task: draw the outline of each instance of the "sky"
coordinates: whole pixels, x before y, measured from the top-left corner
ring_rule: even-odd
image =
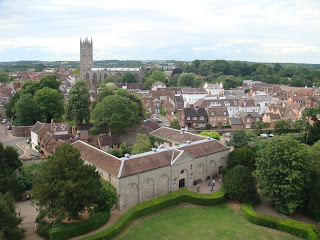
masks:
[[[0,0],[0,61],[36,60],[51,61],[80,61],[80,38],[88,37],[93,40],[94,60],[178,60],[191,61],[195,59],[206,60],[214,60],[218,59],[263,62],[320,63],[320,0],[192,0],[164,0],[158,1],[146,0],[29,0]]]

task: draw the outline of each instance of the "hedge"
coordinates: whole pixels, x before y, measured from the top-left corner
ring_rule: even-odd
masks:
[[[53,240],[63,240],[67,239],[84,234],[88,233],[101,227],[102,226],[109,220],[110,216],[110,211],[106,212],[101,212],[95,213],[91,216],[89,220],[81,222],[68,224],[62,224],[62,226],[53,228],[50,231],[50,238]]]
[[[178,204],[185,202],[191,203],[196,205],[209,206],[213,206],[224,202],[227,196],[224,192],[220,191],[210,194],[201,194],[195,193],[186,189],[182,189],[153,199],[139,204],[135,206],[122,215],[113,225],[106,229],[105,229],[98,233],[82,238],[84,240],[89,240],[108,239],[112,238],[118,234],[128,223],[134,219]]]
[[[242,204],[242,212],[245,218],[250,222],[259,225],[279,230],[307,239],[314,240],[320,239],[320,227],[311,224],[303,223],[298,221],[276,217],[261,213],[255,211],[251,205],[247,204]]]

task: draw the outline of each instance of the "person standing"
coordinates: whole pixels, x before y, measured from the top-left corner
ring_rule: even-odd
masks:
[[[210,178],[208,181],[208,186],[210,186]]]
[[[197,191],[199,194],[200,187],[201,186],[197,185]]]
[[[215,179],[213,179],[213,186],[215,186]]]
[[[18,209],[17,211],[18,213],[19,218],[20,216],[20,209]]]
[[[214,185],[212,181],[211,187],[211,191],[213,191],[213,190]]]

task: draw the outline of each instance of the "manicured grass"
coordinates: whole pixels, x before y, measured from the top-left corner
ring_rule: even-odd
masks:
[[[119,240],[137,239],[141,240],[146,239],[180,239],[233,239],[275,239],[279,240],[296,239],[301,239],[293,235],[276,230],[263,227],[249,223],[241,214],[240,210],[234,210],[230,209],[224,205],[220,205],[215,207],[201,207],[188,204],[182,204],[135,220],[115,238]]]

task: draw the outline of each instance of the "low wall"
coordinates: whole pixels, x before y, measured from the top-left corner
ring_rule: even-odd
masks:
[[[31,130],[32,126],[12,126],[12,135],[18,137],[24,137],[31,138]]]

